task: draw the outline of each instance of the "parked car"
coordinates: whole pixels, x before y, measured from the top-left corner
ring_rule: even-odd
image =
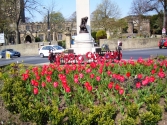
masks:
[[[21,55],[21,53],[17,51],[16,51],[13,49],[5,49],[1,51],[0,54],[2,57],[3,58],[7,57],[6,56],[6,52],[8,51],[10,55],[10,59],[11,58],[15,56],[20,57]]]
[[[40,57],[45,58],[43,57],[48,57],[49,56],[49,52],[52,51],[54,53],[61,53],[65,51],[66,50],[62,47],[57,45],[45,45],[47,46],[43,46],[39,49],[39,53]]]
[[[167,47],[167,38],[162,38],[159,40],[159,44],[158,45],[160,49],[163,47]]]

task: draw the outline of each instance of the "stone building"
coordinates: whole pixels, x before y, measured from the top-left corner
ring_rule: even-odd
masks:
[[[20,35],[21,44],[22,43],[31,43],[35,42],[37,38],[41,42],[49,41],[47,42],[58,41],[62,41],[66,39],[66,35],[65,35],[67,31],[71,33],[71,36],[76,35],[76,23],[70,21],[66,21],[61,24],[57,25],[53,23],[50,24],[50,30],[48,30],[47,23],[38,22],[26,23],[21,23],[19,27]]]
[[[150,20],[146,19],[142,19],[140,22],[139,19],[135,18],[130,18],[132,19],[128,19],[127,23],[128,21],[128,28],[127,32],[130,34],[137,33],[143,36],[148,36],[146,37],[150,36]]]

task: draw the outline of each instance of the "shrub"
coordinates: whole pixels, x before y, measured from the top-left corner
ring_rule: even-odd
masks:
[[[127,107],[127,115],[132,118],[135,119],[136,119],[136,118],[139,114],[139,108],[137,104],[134,103],[130,105]]]
[[[42,40],[38,37],[35,37],[35,42],[40,42]]]
[[[141,114],[140,115],[141,124],[144,125],[157,125],[157,124],[160,119],[159,115],[155,115],[150,111],[146,111],[148,112],[145,112]]]
[[[130,117],[126,117],[122,120],[121,121],[121,125],[136,125],[136,123],[134,119]]]
[[[103,30],[99,30],[96,34],[96,38],[97,40],[102,39],[106,39],[107,37],[107,35],[105,31]]]
[[[58,45],[64,47],[62,48],[66,48],[66,42],[64,41],[58,41]]]
[[[160,117],[159,121],[161,119],[162,115],[162,108],[157,104],[150,104],[147,106],[147,110],[152,112],[154,115],[158,115]]]
[[[154,94],[151,95],[146,97],[145,99],[145,103],[148,104],[155,104],[159,103],[160,97],[160,96],[156,94],[152,95]]]

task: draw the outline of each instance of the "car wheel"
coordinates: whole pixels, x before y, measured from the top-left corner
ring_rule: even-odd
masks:
[[[159,49],[162,49],[162,46],[159,46]]]
[[[20,57],[20,55],[17,56]]]
[[[44,54],[42,53],[40,53],[40,57],[43,58],[44,58]]]

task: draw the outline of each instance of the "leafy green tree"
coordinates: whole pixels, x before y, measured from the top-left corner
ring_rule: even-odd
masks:
[[[163,14],[164,13],[160,14],[158,14],[151,16],[149,16],[150,22],[151,35],[152,34],[162,34],[162,30],[163,24],[162,25],[163,19],[163,15],[162,17]]]
[[[110,27],[112,27],[112,22],[119,18],[120,14],[119,8],[117,4],[113,2],[112,2],[109,0],[102,0],[102,2],[98,5],[97,5],[96,9],[91,15],[92,25],[91,23],[92,29],[99,29],[101,28],[106,31],[110,28],[111,29]]]
[[[94,39],[95,41],[96,39],[96,33],[98,32],[94,31],[90,33],[92,34],[91,35]]]

